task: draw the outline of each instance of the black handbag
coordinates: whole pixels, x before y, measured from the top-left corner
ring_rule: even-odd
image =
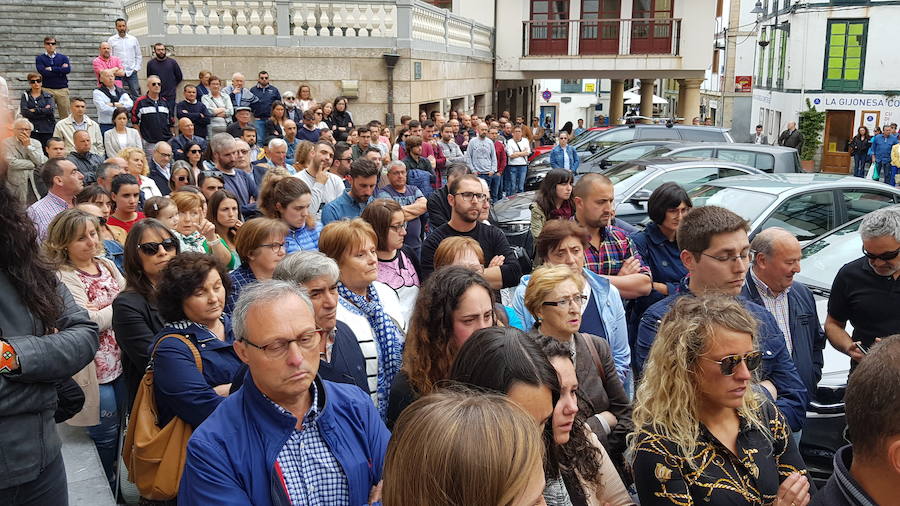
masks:
[[[85,396],[83,390],[72,378],[68,378],[56,383],[57,397],[57,408],[54,414],[54,419],[56,423],[61,423],[71,418],[81,411],[85,402]]]

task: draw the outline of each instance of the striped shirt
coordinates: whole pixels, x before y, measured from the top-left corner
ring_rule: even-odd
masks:
[[[351,309],[353,305],[348,301],[340,297],[337,312],[337,320],[341,321],[347,324],[356,336],[358,342],[365,361],[366,373],[370,395],[377,407],[378,400],[377,396],[378,366],[378,347],[371,326],[365,317],[355,312]]]
[[[790,330],[789,293],[792,287],[789,287],[780,294],[776,294],[770,290],[768,286],[756,276],[753,267],[750,271],[751,278],[754,282],[764,306],[774,317],[779,328],[783,333],[788,351],[793,355],[793,345]]]

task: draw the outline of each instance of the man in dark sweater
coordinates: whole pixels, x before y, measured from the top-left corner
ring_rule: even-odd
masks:
[[[70,102],[67,76],[71,70],[69,57],[56,52],[57,42],[55,37],[49,36],[44,38],[44,44],[45,52],[36,56],[35,61],[36,70],[43,78],[43,90],[52,95],[56,104],[59,118],[66,118],[70,113],[69,108]]]
[[[445,168],[447,179],[447,184],[441,188],[435,191],[428,197],[427,206],[428,223],[431,231],[436,230],[450,220],[452,209],[448,201],[449,189],[449,185],[460,177],[469,173],[468,166],[464,163],[452,163]]]
[[[156,43],[153,47],[155,57],[149,60],[147,64],[147,76],[155,75],[160,78],[162,85],[162,89],[159,94],[172,104],[176,104],[176,98],[177,88],[182,80],[182,72],[176,60],[167,56],[166,48],[164,44],[160,43]]]
[[[196,86],[189,84],[183,88],[184,100],[178,103],[176,107],[176,115],[177,119],[186,118],[190,119],[194,127],[194,134],[205,139],[208,135],[207,127],[210,122],[210,117],[207,108],[197,98],[197,91]]]
[[[168,101],[160,95],[161,81],[157,75],[150,75],[147,80],[148,92],[136,100],[132,109],[132,123],[138,127],[143,141],[143,148],[149,160],[154,146],[158,141],[168,141],[173,137],[171,129],[174,124],[174,112],[172,108],[173,102]]]
[[[517,286],[521,277],[521,271],[515,255],[504,234],[497,228],[478,221],[485,199],[489,197],[485,194],[479,178],[473,175],[463,175],[449,184],[448,202],[453,210],[449,222],[433,231],[426,239],[422,247],[420,267],[423,280],[434,270],[434,253],[442,240],[448,237],[461,236],[471,237],[479,243],[484,253],[484,278],[496,289]],[[498,267],[493,265],[502,261]]]

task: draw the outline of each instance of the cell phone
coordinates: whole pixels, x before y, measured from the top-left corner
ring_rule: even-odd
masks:
[[[859,350],[864,354],[862,355],[868,355],[869,353],[869,348],[864,345],[863,345],[861,341],[858,341],[854,343]]]

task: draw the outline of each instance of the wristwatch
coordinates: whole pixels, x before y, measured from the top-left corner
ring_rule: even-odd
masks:
[[[0,374],[7,374],[15,371],[19,369],[19,365],[17,356],[15,350],[12,345],[5,341],[0,341]]]

